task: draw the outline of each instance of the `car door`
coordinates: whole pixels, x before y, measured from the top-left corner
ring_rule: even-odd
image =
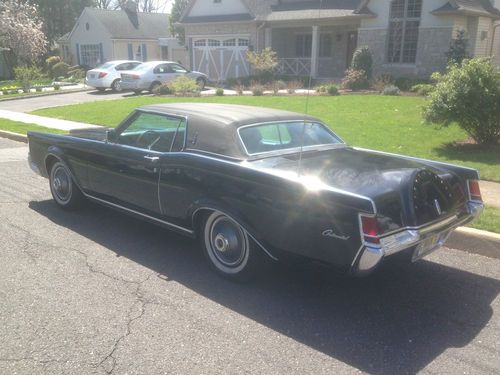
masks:
[[[173,72],[174,78],[174,79],[177,77],[186,75],[188,72],[188,70],[179,64],[175,63],[170,63],[169,65],[169,69]]]
[[[153,69],[154,81],[159,81],[163,83],[170,82],[174,80],[175,78],[175,74],[168,64],[167,63],[163,63],[158,65]]]
[[[178,142],[175,136],[177,131],[184,119],[176,117],[142,111],[137,111],[131,118],[118,128],[113,140],[103,143],[101,148],[96,152],[89,164],[89,179],[92,190],[97,198],[116,204],[123,207],[157,217],[162,216],[162,209],[159,202],[158,187],[160,172],[160,161],[165,153],[170,152],[173,146]]]

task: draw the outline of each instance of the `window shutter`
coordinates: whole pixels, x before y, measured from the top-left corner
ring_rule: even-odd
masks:
[[[99,47],[100,61],[101,64],[105,62],[104,60],[103,45],[102,43],[99,43]]]
[[[147,61],[148,57],[147,59],[147,46],[146,44],[142,44],[142,53],[143,61]]]
[[[77,61],[78,65],[81,65],[80,50],[80,46],[77,42],[76,44],[76,49]]]
[[[128,56],[129,60],[133,60],[134,59],[133,52],[133,48],[132,44],[129,43],[128,46]]]

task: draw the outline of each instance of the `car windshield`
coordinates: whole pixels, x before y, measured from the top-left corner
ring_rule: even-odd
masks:
[[[143,63],[137,66],[133,69],[132,70],[138,71],[142,71],[147,70],[151,68],[151,65],[149,64],[145,64]]]
[[[304,147],[331,145],[344,143],[322,124],[314,122],[302,121],[293,121],[291,122],[277,122],[258,125],[247,126],[239,129],[240,137],[248,154],[252,155],[283,150],[289,150]]]
[[[109,62],[102,64],[97,67],[97,69],[107,69],[113,66],[114,64],[110,62]]]

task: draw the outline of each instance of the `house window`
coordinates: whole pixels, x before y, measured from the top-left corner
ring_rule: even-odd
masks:
[[[296,35],[296,57],[311,57],[312,51],[312,34],[300,34]]]
[[[197,47],[206,46],[206,39],[200,39],[202,40],[198,40],[194,41],[194,46]]]
[[[330,34],[320,34],[320,42],[319,53],[319,57],[331,57],[332,55],[332,35]]]
[[[90,67],[94,67],[100,64],[101,63],[100,58],[100,46],[97,44],[87,44],[85,45],[80,45],[81,66],[82,65],[86,65]]]
[[[223,41],[223,46],[236,46],[236,39],[228,39]]]
[[[220,45],[220,41],[218,40],[213,39],[209,39],[208,42],[208,46],[215,47],[221,46]]]
[[[238,40],[238,46],[249,46],[249,39],[241,38],[239,39]]]
[[[415,63],[418,43],[418,36],[422,5],[422,0],[394,0],[391,4],[390,12],[388,50],[387,59],[389,63]]]

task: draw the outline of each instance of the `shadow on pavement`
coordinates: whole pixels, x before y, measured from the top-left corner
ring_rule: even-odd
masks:
[[[29,207],[52,221],[94,241],[121,256],[126,257],[218,303],[316,350],[364,371],[375,374],[396,373],[417,373],[449,348],[466,346],[492,318],[491,303],[500,291],[500,281],[427,261],[400,268],[390,267],[368,279],[350,279],[337,277],[322,269],[311,268],[303,269],[275,266],[250,284],[235,284],[218,277],[205,266],[197,241],[183,237],[150,224],[93,204],[78,212],[64,212],[51,201],[32,202]]]

